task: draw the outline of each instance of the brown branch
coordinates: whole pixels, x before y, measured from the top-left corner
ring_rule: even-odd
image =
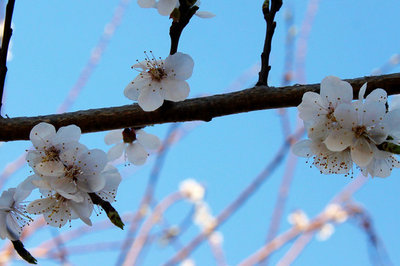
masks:
[[[259,79],[256,85],[263,85],[268,86],[268,77],[271,67],[269,64],[269,58],[271,50],[272,38],[276,27],[276,23],[274,20],[276,14],[280,9],[282,5],[282,0],[271,0],[271,9],[270,6],[270,0],[265,0],[263,4],[262,9],[267,26],[266,29],[266,34],[263,51],[261,55],[261,69],[259,73]]]
[[[7,70],[7,66],[6,66],[8,50],[9,44],[12,34],[11,22],[14,8],[15,0],[9,0],[6,7],[6,12],[4,24],[4,30],[3,35],[0,52],[0,109],[1,111],[4,87]]]
[[[310,91],[319,92],[320,84],[312,84],[310,85],[298,85],[282,87],[274,87],[258,86],[241,91],[205,97],[190,99],[181,102],[164,104],[160,109],[152,112],[145,112],[136,104],[117,107],[94,109],[54,115],[32,117],[0,118],[0,141],[23,140],[28,140],[30,131],[38,123],[44,121],[53,124],[56,128],[69,125],[74,124],[80,127],[83,133],[94,132],[131,127],[143,127],[147,125],[200,120],[207,121],[211,121],[215,117],[259,110],[296,106],[301,102],[302,96],[305,92]],[[400,93],[400,73],[387,75],[364,77],[348,80],[352,85],[354,89],[354,96],[357,97],[359,89],[363,83],[368,82],[368,88],[367,93],[376,88],[382,88],[386,90],[389,95]]]

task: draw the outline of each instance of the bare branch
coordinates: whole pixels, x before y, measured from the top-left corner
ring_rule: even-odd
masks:
[[[6,12],[4,24],[4,30],[3,35],[0,52],[0,109],[1,111],[4,87],[7,70],[7,66],[6,66],[8,50],[9,44],[12,34],[11,22],[14,8],[15,0],[9,0],[6,8]]]
[[[205,121],[210,121],[215,117],[259,110],[297,106],[301,101],[303,94],[308,91],[319,92],[319,83],[309,85],[298,85],[282,87],[274,87],[258,86],[241,91],[205,97],[190,99],[175,103],[169,102],[154,112],[145,112],[136,104],[117,107],[94,109],[54,115],[32,117],[0,118],[0,141],[23,140],[28,140],[30,131],[38,123],[43,121],[53,124],[56,128],[73,124],[79,126],[83,133],[94,132],[131,127],[143,127],[147,125],[200,120]],[[366,77],[347,80],[354,87],[354,97],[357,97],[359,88],[368,81],[367,93],[376,88],[384,88],[389,95],[400,93],[400,73],[387,75]]]

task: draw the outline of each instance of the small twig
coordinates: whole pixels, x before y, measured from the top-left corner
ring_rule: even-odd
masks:
[[[172,55],[176,53],[178,49],[179,40],[182,32],[185,27],[189,22],[192,17],[196,12],[199,8],[197,5],[190,5],[189,1],[185,0],[179,0],[180,4],[179,9],[175,9],[171,15],[171,17],[173,20],[170,30],[171,45],[170,54]]]
[[[275,15],[278,12],[282,5],[282,0],[271,0],[271,9],[270,6],[270,0],[265,0],[263,4],[262,9],[266,23],[266,34],[263,52],[262,51],[261,58],[261,69],[259,73],[259,79],[256,85],[263,85],[268,86],[268,77],[271,67],[269,64],[269,55],[270,57],[272,39],[276,26],[276,22],[274,21]]]
[[[7,70],[7,66],[6,66],[8,50],[9,44],[12,34],[11,22],[14,8],[15,0],[9,0],[6,9],[6,13],[5,17],[4,26],[3,37],[0,52],[0,111],[1,111],[4,88],[5,81]]]

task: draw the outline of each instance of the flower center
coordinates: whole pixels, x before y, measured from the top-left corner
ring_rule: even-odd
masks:
[[[328,120],[332,121],[333,122],[337,122],[337,121],[334,115],[334,111],[335,111],[333,107],[331,106],[329,106],[328,109],[328,113],[326,115]]]
[[[53,161],[58,159],[59,157],[59,155],[60,151],[53,146],[52,146],[47,149],[45,149],[45,156],[44,161]]]
[[[77,181],[77,176],[83,174],[83,172],[80,168],[75,165],[71,165],[73,166],[67,166],[65,172],[65,177],[70,178],[74,181]]]
[[[136,140],[136,134],[134,129],[132,128],[125,128],[122,133],[123,137],[123,141],[126,143],[131,143]]]
[[[354,133],[357,138],[361,137],[366,132],[366,128],[363,124],[363,126],[359,126],[355,127],[352,129]]]
[[[150,68],[148,71],[152,79],[152,80],[156,81],[160,81],[164,78],[163,77],[167,76],[167,75],[164,69],[159,67],[154,67],[156,68]]]

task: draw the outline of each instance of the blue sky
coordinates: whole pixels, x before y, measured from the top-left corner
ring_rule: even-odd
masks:
[[[13,59],[9,62],[3,113],[11,117],[51,114],[55,112],[75,83],[114,12],[119,1],[92,0],[82,1],[38,1],[17,1],[13,18],[14,32],[12,40]],[[279,117],[275,109],[217,118],[200,125],[172,147],[167,156],[154,197],[160,199],[177,190],[180,181],[190,177],[195,178],[207,187],[206,199],[215,215],[223,210],[264,167],[275,155],[283,140]],[[394,0],[380,1],[320,1],[318,7],[309,36],[305,63],[306,83],[318,83],[327,75],[335,75],[344,79],[368,75],[388,61],[391,56],[399,52],[400,35],[397,18],[400,2]],[[265,25],[260,8],[262,1],[209,1],[203,0],[200,8],[215,13],[217,17],[210,19],[194,18],[184,32],[178,50],[190,54],[195,62],[194,74],[189,80],[191,90],[189,98],[199,95],[223,93],[242,74],[259,62],[259,55],[263,46]],[[167,57],[169,50],[169,21],[167,17],[162,17],[153,9],[141,9],[133,0],[126,9],[121,22],[85,86],[69,111],[124,105],[133,103],[123,96],[123,88],[138,74],[129,67],[144,56],[143,52],[152,50],[156,56]],[[286,163],[286,159],[271,177],[220,229],[224,236],[223,245],[228,264],[234,265],[258,249],[264,243],[274,205]],[[375,228],[386,247],[392,264],[400,264],[400,255],[397,251],[400,219],[399,208],[400,173],[396,169],[389,178],[372,178],[353,198],[365,207],[373,218]],[[293,265],[370,265],[366,235],[353,223],[349,222],[337,227],[333,236],[326,243],[313,240]],[[339,175],[322,175],[299,158],[285,211],[285,217],[295,209],[301,208],[311,217],[319,213],[333,196],[353,179]],[[309,1],[286,1],[276,17],[277,25],[271,57],[270,85],[277,86],[281,84],[285,50],[285,36],[284,13],[289,10],[293,11],[295,28],[300,32]],[[139,203],[154,161],[154,155],[144,167],[118,166],[125,178],[120,188],[115,206],[122,213],[135,210]],[[102,264],[111,265],[116,261],[118,250],[103,252],[92,252],[69,257],[74,265]],[[106,231],[90,234],[71,242],[67,246],[124,239],[125,233],[115,227]],[[17,141],[0,146],[0,171],[16,158],[30,145],[27,141]],[[154,243],[148,251],[142,265],[158,265],[170,258],[174,250]],[[181,203],[166,213],[166,218],[171,224],[179,222],[190,209],[190,203]],[[82,135],[82,142],[90,148],[108,149],[103,140],[105,132]],[[209,246],[204,244],[191,257],[200,265],[215,265]],[[57,233],[51,228],[43,228],[25,244],[29,248]],[[29,175],[29,167],[24,167],[13,175],[5,188],[15,185]],[[159,125],[146,129],[161,138],[165,136],[169,125]],[[242,90],[255,84],[257,73],[253,72],[241,85]],[[199,232],[194,224],[182,238],[183,242],[188,241]],[[271,265],[279,260],[288,249],[289,244],[272,256]],[[291,127],[295,128],[297,112],[295,108],[289,108]],[[41,265],[57,265],[58,262],[40,259]],[[281,224],[281,232],[290,227],[285,218]],[[81,226],[82,222],[76,220],[71,223],[73,228]],[[100,214],[94,221],[104,220],[106,214]],[[399,72],[399,66],[391,71]],[[354,168],[354,177],[359,172]]]

